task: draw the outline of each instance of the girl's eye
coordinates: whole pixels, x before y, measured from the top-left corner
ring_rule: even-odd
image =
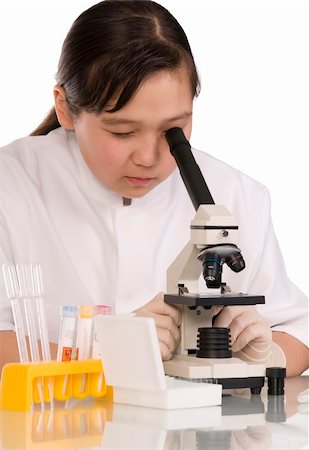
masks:
[[[119,138],[125,138],[129,137],[133,135],[133,132],[121,133],[112,132],[111,134],[116,137]]]

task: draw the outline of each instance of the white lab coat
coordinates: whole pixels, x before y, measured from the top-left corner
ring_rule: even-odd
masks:
[[[42,262],[50,339],[57,342],[59,322],[59,304],[110,304],[116,314],[131,311],[149,301],[157,292],[166,290],[166,272],[168,267],[190,238],[190,224],[195,212],[177,169],[167,180],[140,199],[133,199],[131,206],[123,206],[122,198],[108,190],[97,181],[84,162],[75,139],[75,134],[59,128],[45,136],[29,137],[18,140],[0,150],[0,265],[6,262]],[[239,246],[246,262],[246,269],[237,275],[225,266],[223,277],[234,291],[265,295],[267,304],[257,307],[273,329],[284,331],[307,343],[307,301],[304,295],[288,280],[270,218],[270,202],[267,190],[261,185],[238,171],[202,152],[193,151],[216,203],[225,205],[235,217],[239,226]],[[3,280],[0,276],[0,330],[13,329],[11,310],[6,297]]]

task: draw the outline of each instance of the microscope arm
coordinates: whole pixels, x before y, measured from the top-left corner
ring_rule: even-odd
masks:
[[[190,240],[176,258],[173,263],[168,269],[167,274],[167,293],[174,294],[178,294],[182,291],[191,292],[198,292],[198,280],[201,274],[201,263],[198,259],[198,255],[199,251],[197,247],[191,243]]]

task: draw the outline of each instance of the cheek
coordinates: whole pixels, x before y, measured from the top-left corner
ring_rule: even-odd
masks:
[[[125,160],[125,153],[121,151],[117,145],[114,145],[107,141],[105,142],[102,141],[95,149],[95,158],[98,163],[106,169],[114,168],[122,164]]]
[[[125,152],[121,150],[120,146],[112,140],[109,139],[105,136],[99,133],[88,133],[79,135],[77,133],[77,138],[84,158],[88,164],[92,169],[96,169],[96,171],[100,171],[105,169],[108,170],[115,167],[120,165],[125,159]]]
[[[188,141],[190,141],[192,130],[192,117],[190,120],[183,129],[185,135]]]

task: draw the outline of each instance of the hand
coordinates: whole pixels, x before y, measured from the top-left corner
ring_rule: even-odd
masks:
[[[177,307],[172,306],[164,302],[164,293],[162,292],[154,297],[151,301],[142,307],[134,311],[137,316],[146,317],[152,317],[155,321],[162,359],[164,361],[170,360],[179,343],[180,339],[180,333],[179,328],[181,321],[181,314]]]
[[[232,351],[235,352],[240,352],[239,356],[243,359],[255,361],[266,362],[271,355],[272,345],[272,335],[271,330],[268,324],[256,310],[255,306],[225,306],[215,320],[214,325],[216,327],[223,327],[230,328]]]
[[[248,450],[246,449],[255,450],[266,450],[270,448],[271,444],[271,433],[268,428],[264,425],[258,425],[254,426],[248,426],[246,429],[231,431],[230,450],[242,450],[240,449]]]

